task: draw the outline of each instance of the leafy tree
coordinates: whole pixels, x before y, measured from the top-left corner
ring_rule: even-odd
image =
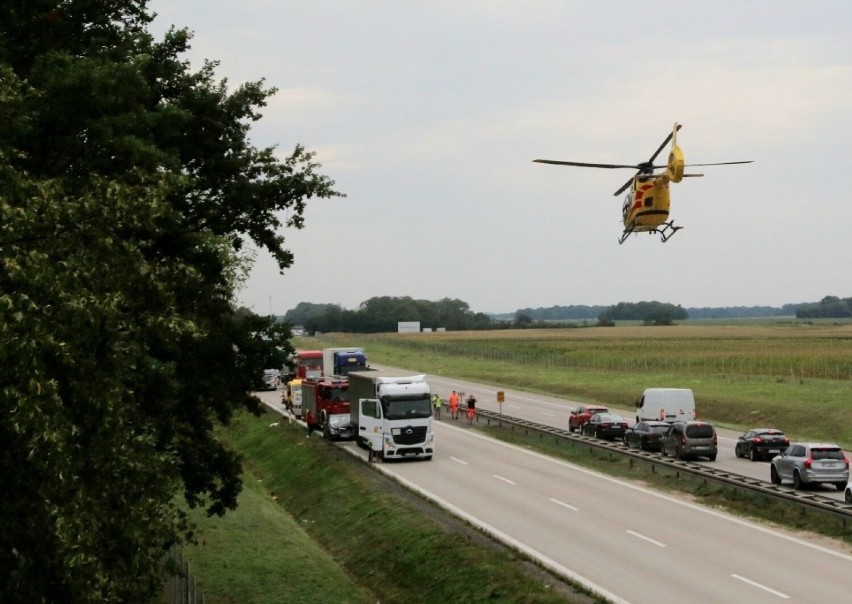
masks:
[[[284,316],[284,320],[292,325],[305,325],[313,318],[321,316],[325,313],[330,311],[335,306],[340,307],[336,305],[328,304],[317,304],[301,302],[294,308],[287,311]]]
[[[161,588],[164,548],[190,535],[173,497],[180,491],[188,503],[219,514],[236,505],[240,470],[239,458],[215,439],[214,424],[228,421],[236,408],[258,409],[258,401],[250,393],[263,367],[280,367],[290,349],[284,325],[235,309],[234,292],[246,270],[245,240],[270,251],[283,271],[293,262],[279,229],[302,226],[306,199],[339,195],[302,146],[280,161],[273,148],[254,149],[246,135],[273,90],[256,81],[233,89],[214,78],[214,62],[193,73],[181,56],[188,48],[190,33],[172,30],[159,42],[146,31],[151,19],[145,0],[7,0],[0,4],[0,334],[0,479],[5,487],[0,512],[7,522],[0,540],[0,602],[131,602],[147,600]]]
[[[533,320],[530,315],[520,311],[517,311],[515,317],[514,325],[519,328],[528,328],[532,326]]]
[[[621,302],[602,312],[599,316],[599,325],[612,325],[615,320],[640,320],[647,324],[670,325],[675,320],[688,318],[687,312],[679,305],[675,305],[653,301],[649,302],[631,303]]]
[[[846,318],[852,316],[852,298],[842,299],[836,296],[826,296],[819,303],[804,304],[800,305],[796,311],[797,318]]]
[[[345,310],[337,305],[313,305],[318,308],[325,307],[324,311],[318,314],[312,314],[305,324],[306,330],[323,332],[338,331],[361,333],[396,332],[399,321],[420,321],[426,327],[445,327],[451,330],[480,329],[489,329],[495,325],[485,313],[472,313],[467,303],[460,300],[446,298],[438,301],[416,300],[410,297],[397,297],[383,296],[371,298],[361,303],[357,311]],[[284,316],[289,319],[291,310]],[[297,308],[302,308],[303,302]]]

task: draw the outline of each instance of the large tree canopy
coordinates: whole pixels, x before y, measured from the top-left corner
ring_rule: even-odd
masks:
[[[191,36],[185,31],[171,31],[159,42],[146,31],[151,19],[145,0],[4,0],[0,5],[0,447],[0,516],[6,520],[0,539],[0,602],[130,602],[147,600],[160,589],[164,548],[188,535],[174,495],[217,514],[234,507],[239,489],[240,459],[217,441],[212,429],[239,408],[257,409],[258,401],[250,393],[263,367],[280,366],[290,350],[285,327],[236,309],[234,294],[245,268],[244,240],[270,251],[283,271],[293,260],[279,231],[284,227],[301,228],[306,199],[338,196],[331,180],[319,174],[312,154],[299,147],[282,160],[273,149],[254,149],[246,135],[272,91],[257,81],[229,90],[226,82],[215,80],[213,62],[194,72],[182,58]]]

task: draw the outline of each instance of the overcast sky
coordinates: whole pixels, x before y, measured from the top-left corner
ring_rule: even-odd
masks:
[[[461,298],[476,312],[512,312],[520,308],[560,305],[602,305],[653,300],[691,306],[751,306],[816,301],[827,295],[852,296],[852,3],[845,1],[547,1],[153,0],[155,35],[173,24],[195,32],[190,60],[195,68],[203,58],[221,61],[216,75],[234,84],[262,79],[279,89],[251,134],[256,146],[277,145],[283,157],[298,143],[317,153],[316,159],[346,198],[308,202],[303,231],[285,230],[286,244],[295,254],[295,265],[282,276],[267,254],[260,253],[239,300],[260,314],[282,314],[302,302],[339,304],[351,310],[374,296],[403,296],[431,300]],[[684,125],[677,138],[688,163],[753,160],[754,164],[703,168],[705,175],[672,186],[672,220],[685,228],[664,244],[657,235],[636,234],[620,246],[622,200],[612,195],[633,172],[534,164],[533,158],[634,164],[648,159],[677,121]]]

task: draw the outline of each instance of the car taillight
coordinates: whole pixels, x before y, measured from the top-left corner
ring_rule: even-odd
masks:
[[[784,438],[784,444],[789,446],[790,442],[789,438]]]
[[[848,468],[850,463],[848,459],[844,457],[843,461],[844,461],[845,466]]]
[[[809,457],[805,460],[804,465],[804,467],[807,468],[811,468],[812,464],[812,460],[813,461],[811,457]]]
[[[755,444],[759,443],[763,442],[762,441],[761,437],[757,436],[759,437],[755,437],[754,442]]]
[[[713,439],[714,445],[717,445],[718,441],[718,438],[716,433],[714,431]]]

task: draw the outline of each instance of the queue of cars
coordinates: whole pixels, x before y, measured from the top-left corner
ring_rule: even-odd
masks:
[[[718,455],[718,435],[710,422],[696,420],[690,391],[688,395],[681,389],[648,389],[637,404],[654,410],[643,419],[639,414],[632,427],[619,415],[600,405],[582,405],[571,411],[569,418],[569,431],[608,440],[621,440],[626,447],[650,451],[660,451],[663,457],[672,456],[678,459],[703,458],[714,462]],[[774,428],[754,428],[743,433],[737,440],[734,450],[736,457],[753,461],[770,460],[770,481],[777,486],[788,480],[796,490],[812,484],[829,484],[844,492],[845,502],[852,504],[852,484],[849,471],[850,463],[841,448],[833,443],[791,442],[782,430]],[[677,414],[665,407],[666,396],[671,400],[677,396]],[[660,404],[664,405],[661,412],[656,407]],[[646,418],[658,415],[659,420]],[[671,417],[677,419],[665,421]]]

